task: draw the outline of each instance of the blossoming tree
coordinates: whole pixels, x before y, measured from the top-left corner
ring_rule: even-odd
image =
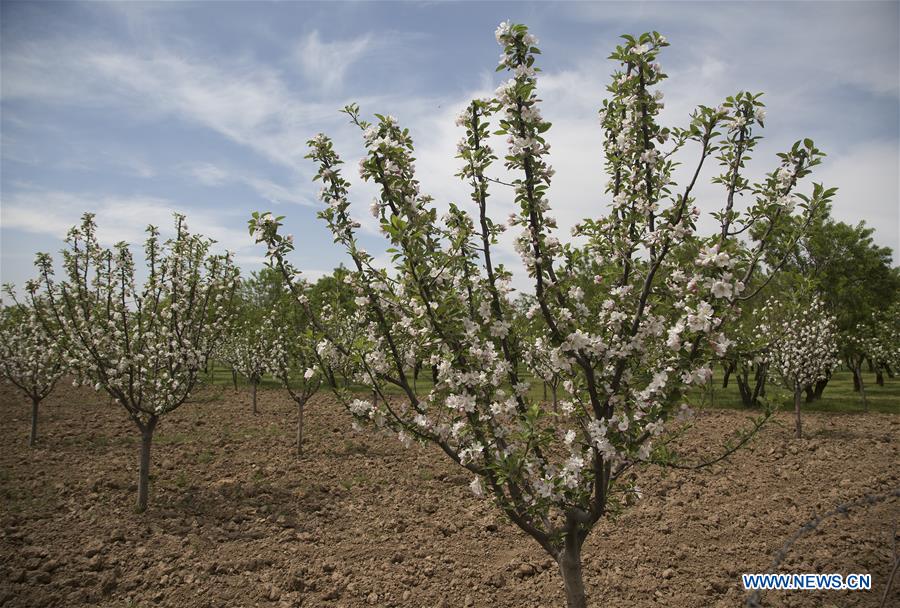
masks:
[[[273,329],[270,352],[268,356],[268,370],[281,383],[297,406],[296,453],[298,457],[303,455],[304,412],[307,401],[319,390],[324,378],[330,383],[335,383],[333,371],[326,368],[317,350],[320,338],[302,307],[295,306],[294,298],[284,291],[284,282],[280,273],[273,272],[278,281],[278,295],[270,309],[269,313]],[[298,290],[296,297],[303,302],[309,303],[310,285],[299,281],[294,285]],[[316,293],[317,303],[324,319],[331,323],[331,305],[321,301],[322,293]]]
[[[296,452],[298,457],[303,455],[304,410],[307,402],[320,388],[323,376],[321,359],[316,351],[317,343],[314,333],[308,328],[286,328],[294,331],[278,337],[274,340],[271,358],[271,372],[280,382],[294,401],[297,407]]]
[[[802,438],[801,403],[802,392],[827,376],[839,364],[836,321],[816,296],[807,301],[803,299],[785,305],[788,311],[779,322],[765,322],[762,331],[776,336],[771,343],[769,359],[772,366],[782,378],[787,388],[793,391],[797,438]],[[771,309],[777,309],[779,305],[773,304]]]
[[[853,375],[854,391],[861,393],[865,410],[868,411],[868,403],[862,370],[864,362],[868,361],[870,368],[876,375],[876,384],[884,385],[884,372],[891,374],[900,360],[900,321],[896,316],[900,310],[900,306],[894,305],[885,311],[871,314],[867,320],[858,324],[850,330],[839,332],[840,349],[843,360]]]
[[[769,326],[774,321],[773,301],[767,300],[762,305],[754,306],[749,301],[732,327],[731,337],[734,343],[725,357],[725,376],[723,380],[723,388],[727,388],[728,375],[734,373],[742,404],[746,407],[754,407],[760,405],[760,401],[765,395],[765,388],[769,373],[770,345],[777,337]]]
[[[864,410],[868,412],[868,402],[865,384],[862,371],[863,365],[868,358],[874,367],[873,354],[879,351],[880,341],[875,329],[875,318],[871,316],[868,322],[859,323],[854,327],[838,333],[841,357],[852,374],[855,393],[859,392],[863,400]]]
[[[274,358],[275,336],[274,329],[270,316],[260,320],[245,319],[236,323],[229,328],[228,335],[216,355],[229,364],[235,372],[245,377],[250,384],[251,390],[252,410],[254,414],[258,414],[257,403],[258,387],[264,375],[274,370]]]
[[[532,373],[535,378],[541,380],[545,390],[549,387],[551,395],[551,402],[554,409],[558,406],[559,388],[563,378],[558,361],[553,358],[555,351],[545,341],[543,337],[538,337],[531,341],[526,341],[523,359],[527,369]]]
[[[48,311],[43,321],[46,327],[58,327],[56,337],[65,353],[66,365],[76,374],[76,381],[107,392],[116,403],[122,405],[141,433],[141,441],[137,509],[144,512],[148,502],[150,455],[153,434],[160,419],[184,403],[195,388],[208,355],[220,338],[239,274],[229,255],[211,255],[211,240],[189,233],[183,216],[175,214],[175,236],[161,243],[158,229],[149,225],[144,246],[147,276],[142,287],[138,287],[135,262],[127,244],[121,241],[110,250],[99,245],[93,214],[84,214],[81,225],[70,230],[66,240],[68,248],[63,252],[64,280],[56,281],[51,256],[42,252],[36,260],[41,279],[30,284],[32,302],[46,298]]]
[[[557,224],[550,212],[549,124],[542,116],[537,92],[536,39],[525,26],[502,23],[495,35],[503,50],[499,68],[512,74],[491,99],[472,101],[458,117],[465,134],[459,145],[462,178],[472,186],[472,212],[452,204],[441,219],[416,179],[412,137],[393,117],[378,115],[375,124],[361,119],[355,104],[344,110],[362,132],[367,155],[360,162],[361,177],[375,183],[380,194],[371,206],[390,245],[392,271],[380,267],[356,240],[359,223],[350,216],[349,186],[331,140],[322,134],[309,141],[326,207],[320,214],[353,261],[351,281],[358,294],[360,338],[353,341],[323,331],[334,355],[355,361],[380,399],[377,404],[342,393],[342,399],[358,423],[376,425],[407,443],[412,439],[436,443],[447,456],[475,475],[470,488],[479,496],[490,496],[499,508],[558,562],[570,608],[584,608],[587,602],[582,578],[581,549],[596,521],[619,508],[634,489],[626,470],[654,458],[654,441],[667,431],[681,408],[684,388],[710,380],[712,363],[731,343],[722,330],[741,298],[754,295],[744,288],[758,269],[770,235],[792,211],[807,219],[792,225],[798,233],[833,191],[815,184],[809,197],[794,192],[797,185],[822,156],[808,139],[780,155],[781,165],[757,184],[742,175],[765,117],[759,95],[741,92],[717,107],[698,107],[686,128],[666,128],[657,124],[663,96],[656,86],[666,77],[656,59],[668,42],[656,32],[626,39],[611,55],[620,64],[600,113],[612,205],[608,214],[581,222],[574,231],[583,244],[562,244],[554,234]],[[487,143],[492,129],[507,137],[506,168],[516,176],[511,183],[517,210],[507,225],[520,231],[515,244],[531,280],[544,328],[542,338],[563,381],[566,398],[555,412],[533,401],[515,363],[510,292],[510,271],[495,262],[495,250],[503,226],[488,215],[489,168],[498,157]],[[692,192],[709,159],[717,159],[722,172],[712,179],[724,189],[717,233],[704,238],[695,234],[699,212]],[[288,279],[296,272],[286,257],[294,244],[278,233],[281,218],[255,213],[250,228]],[[436,385],[426,394],[418,394],[407,379],[405,344],[419,344],[437,371]],[[686,182],[679,187],[673,177],[674,155],[691,142],[699,154]],[[562,260],[581,259],[596,288],[584,290],[584,275]],[[762,227],[760,239],[739,240],[753,224]],[[401,392],[402,398],[384,398],[388,385]]]
[[[787,233],[782,244],[780,235],[774,235],[768,258],[774,264],[781,254],[788,256],[782,272],[772,283],[772,293],[794,293],[798,283],[808,283],[837,320],[836,328],[841,337],[839,341],[840,357],[850,370],[854,370],[859,354],[852,340],[860,325],[871,329],[872,313],[881,314],[900,298],[900,274],[893,262],[892,248],[877,245],[874,241],[874,229],[862,222],[852,225],[835,220],[825,208],[797,244],[791,241]],[[829,381],[828,376],[806,390],[806,400],[810,402],[821,399]],[[861,392],[861,375],[853,373],[854,391]]]
[[[884,373],[893,378],[900,365],[900,303],[895,303],[882,313],[873,315],[874,332],[869,344],[869,356],[876,371],[876,382],[879,386],[884,384]]]
[[[40,402],[50,394],[64,371],[61,354],[56,341],[40,322],[37,311],[31,307],[16,301],[12,286],[6,284],[3,289],[13,301],[15,305],[3,308],[0,320],[0,375],[23,392],[31,401],[31,428],[29,438],[29,446],[34,446],[37,436],[38,411]],[[36,300],[34,306],[43,306],[42,301]]]

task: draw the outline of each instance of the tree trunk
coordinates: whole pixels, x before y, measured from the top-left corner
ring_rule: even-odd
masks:
[[[142,513],[147,509],[149,490],[150,453],[153,434],[158,420],[157,416],[152,416],[147,424],[141,428],[142,437],[141,442],[137,507],[138,513]]]
[[[861,389],[861,378],[860,372],[857,367],[852,367],[853,381],[853,388],[854,392],[859,392]]]
[[[875,375],[876,373],[876,384],[879,386],[884,386],[884,376],[883,369],[880,365],[876,370]]]
[[[238,390],[238,385],[237,374],[236,370],[233,369],[231,370],[233,383],[234,391],[237,392]]]
[[[743,406],[746,407],[752,407],[753,402],[749,386],[748,371],[746,367],[740,373],[736,374],[736,378],[739,392]]]
[[[304,413],[304,408],[305,402],[302,400],[298,400],[298,419],[296,439],[296,452],[298,457],[303,456],[302,439],[303,435]]]
[[[33,397],[32,396],[31,423],[31,429],[29,439],[29,447],[34,447],[37,437],[38,408],[40,399]]]
[[[581,549],[577,536],[577,532],[571,532],[567,535],[565,548],[559,555],[557,560],[565,589],[567,604],[567,608],[587,608],[587,601],[582,576]]]
[[[802,438],[801,405],[801,389],[799,385],[795,385],[794,394],[794,403],[796,422],[796,436],[798,439]]]
[[[858,376],[859,382],[859,391],[862,395],[864,406],[864,411],[868,413],[868,404],[867,397],[865,391],[864,383],[861,371],[861,365],[854,373]]]
[[[824,391],[830,379],[830,372],[828,376],[824,379],[817,382],[815,389],[815,399],[817,400],[821,399]]]
[[[553,410],[557,412],[558,406],[558,387],[555,383],[551,385],[552,398]]]
[[[730,377],[736,366],[733,363],[725,364],[722,386],[723,389],[727,389],[728,387]]]
[[[755,406],[759,404],[759,398],[765,395],[765,385],[767,377],[767,369],[766,365],[761,363],[757,365],[755,373],[755,386],[752,398],[752,404]]]
[[[548,398],[547,382],[545,381],[541,384],[543,384],[543,398],[544,402],[547,402]]]
[[[253,414],[258,414],[257,405],[257,389],[258,381],[254,379],[251,382],[252,402]]]

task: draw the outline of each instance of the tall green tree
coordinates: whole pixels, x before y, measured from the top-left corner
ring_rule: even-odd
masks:
[[[841,359],[854,375],[856,390],[860,388],[859,360],[867,354],[859,352],[860,341],[854,338],[861,331],[873,331],[872,324],[873,315],[889,308],[900,299],[900,268],[893,265],[892,249],[875,244],[873,237],[875,230],[863,222],[853,225],[837,221],[827,212],[814,221],[805,235],[791,246],[787,242],[789,232],[777,235],[775,246],[769,253],[768,262],[772,268],[783,259],[783,271],[773,284],[774,291],[789,291],[799,282],[808,281],[827,309],[836,319],[836,329],[841,338]],[[820,398],[829,380],[829,375],[806,389],[807,401]]]

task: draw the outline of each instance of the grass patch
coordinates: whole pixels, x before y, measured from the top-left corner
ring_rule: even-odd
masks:
[[[183,433],[161,433],[154,437],[153,442],[157,445],[181,445],[189,442],[192,439],[187,435]]]
[[[233,390],[233,380],[231,368],[221,363],[211,363],[209,369],[202,377],[204,384],[229,388]],[[263,377],[259,384],[259,388],[282,388],[281,382],[273,377],[268,375]],[[237,378],[238,391],[250,391],[250,383],[242,376],[238,373]]]
[[[862,396],[853,390],[852,373],[840,369],[834,375],[825,390],[822,399],[809,403],[803,402],[804,409],[812,411],[855,413],[865,411]],[[710,389],[695,389],[688,392],[688,399],[699,407],[730,409],[746,409],[742,404],[734,375],[724,390],[721,386],[723,374],[721,368],[716,368]],[[870,412],[900,413],[900,377],[884,378],[884,386],[875,385],[875,374],[863,371],[863,377]],[[776,374],[770,373],[767,389],[767,397],[771,403],[783,408],[793,408],[793,395],[782,387]],[[205,379],[209,384],[231,387],[232,379],[230,368],[217,363],[211,367]],[[545,397],[543,381],[524,371],[520,375],[521,380],[530,383],[529,397],[533,401],[543,401]],[[433,387],[430,370],[424,369],[415,381],[410,374],[406,379],[419,395],[427,394]],[[352,383],[345,387],[355,394],[371,394],[369,387]],[[398,386],[386,385],[383,391],[389,396],[403,396],[404,392]],[[264,377],[259,387],[280,388],[280,382],[270,377]],[[238,380],[239,390],[249,390],[249,384],[239,375]],[[568,398],[561,386],[558,391],[559,400]],[[345,453],[364,453],[356,450],[345,445]],[[551,399],[549,388],[546,392],[547,401]]]
[[[176,474],[174,482],[177,488],[184,489],[188,484],[188,479],[186,473],[182,470]]]
[[[371,481],[371,478],[365,474],[356,474],[349,479],[341,480],[340,485],[345,491],[349,491],[352,487],[360,487],[368,485]]]
[[[216,403],[223,400],[224,392],[224,387],[218,386],[213,389],[215,390],[201,391],[194,393],[193,392],[191,397],[185,401],[185,403],[200,404]]]
[[[365,443],[357,442],[350,440],[345,440],[343,448],[343,452],[346,454],[356,454],[363,455],[368,453],[368,447]]]
[[[846,413],[861,413],[865,411],[862,395],[854,391],[852,375],[849,371],[838,370],[833,376],[824,391],[821,399],[808,403],[804,400],[801,407],[805,411],[812,411]],[[701,390],[693,390],[688,393],[690,400],[703,408],[746,409],[741,401],[736,381],[733,376],[727,388],[722,388],[722,371],[717,369],[710,386]],[[885,386],[878,386],[875,382],[875,374],[863,372],[864,386],[870,412],[891,413],[900,413],[900,378],[885,378]],[[782,409],[793,410],[793,393],[781,386],[776,375],[770,375],[766,388],[766,398],[773,404]]]
[[[60,445],[64,447],[85,447],[103,449],[115,446],[130,445],[134,439],[133,435],[127,434],[111,437],[104,435],[79,435],[63,437],[59,441]]]
[[[212,452],[207,450],[197,455],[196,462],[199,464],[207,464],[215,460],[215,454]]]

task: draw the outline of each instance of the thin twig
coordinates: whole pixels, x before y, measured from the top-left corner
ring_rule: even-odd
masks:
[[[887,605],[886,602],[892,588],[893,582],[897,571],[900,566],[900,554],[898,554],[897,539],[897,527],[895,523],[892,533],[893,566],[887,581],[881,601],[878,608],[883,608]]]
[[[884,501],[892,497],[900,497],[900,486],[892,491],[881,495],[867,495],[859,499],[842,504],[823,514],[815,516],[798,529],[796,533],[777,551],[769,568],[770,573],[776,571],[794,544],[803,537],[814,530],[825,520],[837,515],[846,514],[852,509],[864,506],[870,506]],[[745,604],[746,608],[762,608],[761,599],[762,590],[758,589],[748,595]],[[894,571],[897,570],[896,553]]]
[[[499,179],[486,176],[483,176],[485,180],[506,186],[514,188],[516,188],[516,185],[511,183],[505,182]]]

